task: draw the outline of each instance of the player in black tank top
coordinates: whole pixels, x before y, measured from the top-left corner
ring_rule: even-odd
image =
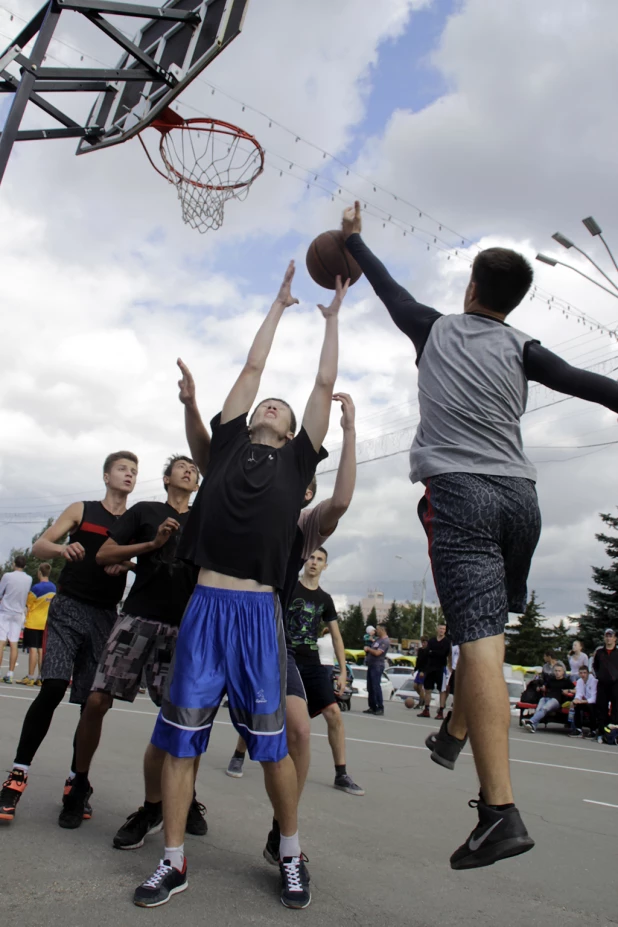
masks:
[[[102,469],[107,492],[102,502],[76,502],[70,505],[33,545],[33,555],[45,561],[61,555],[67,562],[58,581],[59,590],[50,606],[46,634],[46,648],[42,668],[43,685],[25,717],[13,768],[0,793],[0,820],[12,822],[17,804],[26,787],[29,767],[48,730],[55,710],[62,700],[72,678],[71,701],[83,705],[90,690],[100,655],[117,616],[116,607],[124,591],[127,567],[103,568],[96,565],[96,554],[108,536],[109,530],[126,510],[126,502],[135,485],[138,469],[138,459],[132,452],[122,451],[108,456]],[[90,817],[89,794],[83,794],[84,817]],[[71,791],[71,775],[65,784],[65,799]],[[68,535],[68,543],[60,543]],[[71,766],[75,770],[75,755]]]

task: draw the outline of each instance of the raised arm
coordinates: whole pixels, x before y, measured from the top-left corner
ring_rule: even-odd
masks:
[[[176,363],[181,370],[182,376],[178,382],[179,390],[179,400],[184,406],[185,431],[192,459],[203,476],[209,463],[211,438],[209,433],[203,422],[197,405],[194,379],[189,369],[179,357]]]
[[[419,358],[433,324],[442,315],[438,311],[419,303],[405,288],[395,281],[386,268],[365,244],[360,236],[362,228],[360,203],[356,201],[353,207],[345,209],[342,224],[342,230],[346,246],[359,265],[372,286],[377,296],[381,299],[398,328],[412,340]]]
[[[618,413],[618,383],[610,378],[572,366],[558,356],[535,342],[529,342],[524,357],[524,367],[527,378],[562,393],[602,405],[614,412]]]
[[[332,496],[324,502],[320,508],[319,519],[319,532],[323,537],[327,537],[334,532],[340,519],[347,511],[352,500],[356,479],[356,452],[355,407],[352,399],[348,394],[342,393],[333,395],[333,400],[341,403],[342,412],[341,425],[343,432],[343,441],[340,459],[334,488]]]
[[[56,543],[62,538],[72,533],[81,523],[83,516],[83,502],[75,502],[66,508],[52,525],[35,542],[32,549],[33,556],[40,560],[50,560],[59,556],[71,561],[78,561],[84,559],[85,551],[82,545],[78,542],[70,544],[62,544]]]
[[[337,377],[338,361],[338,314],[349,285],[349,280],[342,284],[341,278],[337,275],[335,297],[328,307],[318,304],[319,308],[326,321],[324,339],[315,384],[305,409],[302,423],[315,451],[319,451],[328,429],[334,386]]]
[[[224,403],[221,418],[222,425],[249,411],[256,398],[264,368],[271,349],[276,330],[285,309],[299,301],[291,295],[291,286],[295,271],[294,261],[290,261],[278,294],[256,335],[248,355],[247,360],[238,378]]]

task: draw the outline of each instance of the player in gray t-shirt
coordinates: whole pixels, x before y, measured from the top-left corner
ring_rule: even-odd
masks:
[[[461,646],[457,675],[455,705],[439,732],[426,739],[434,761],[452,770],[469,732],[481,789],[478,802],[479,823],[465,843],[451,857],[452,869],[480,868],[534,847],[513,801],[508,760],[509,702],[502,669],[504,654],[504,631],[509,611],[521,612],[525,608],[527,575],[542,526],[535,488],[535,469],[524,453],[520,424],[526,405],[530,379],[563,393],[596,402],[618,413],[618,384],[607,378],[572,367],[528,336],[506,324],[505,319],[527,294],[534,274],[523,256],[505,248],[490,248],[475,257],[461,314],[445,315],[416,301],[388,272],[362,241],[360,204],[344,212],[343,231],[345,242],[396,324],[413,341],[417,355],[420,422],[410,454],[412,482],[422,481],[427,489],[418,510],[428,538],[435,584],[453,642]]]

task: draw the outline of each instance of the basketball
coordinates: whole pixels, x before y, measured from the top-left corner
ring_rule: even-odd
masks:
[[[363,273],[361,269],[344,244],[342,232],[338,230],[331,230],[321,234],[314,239],[308,249],[306,259],[307,269],[314,282],[327,289],[336,290],[336,276],[340,275],[343,284],[348,278],[353,285]]]
[[[409,697],[404,701],[405,706],[407,709],[411,709],[415,707],[415,703],[413,698]]]

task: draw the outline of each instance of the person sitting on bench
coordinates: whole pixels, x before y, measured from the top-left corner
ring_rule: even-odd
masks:
[[[543,690],[543,696],[539,702],[537,710],[530,720],[524,721],[524,727],[531,733],[536,733],[536,727],[547,715],[559,710],[564,702],[575,695],[570,678],[566,676],[564,665],[557,662],[554,666],[554,678],[548,681]]]

